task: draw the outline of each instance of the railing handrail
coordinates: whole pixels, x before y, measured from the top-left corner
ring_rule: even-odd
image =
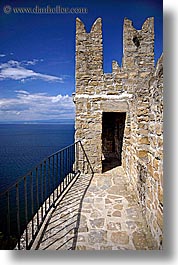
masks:
[[[11,210],[13,207],[12,201],[10,202],[11,195],[15,197],[15,208],[14,212],[16,217],[15,227],[17,228],[17,234],[15,233],[18,244],[18,249],[21,249],[20,242],[23,232],[26,231],[25,239],[26,241],[26,249],[30,249],[31,246],[43,222],[51,208],[56,202],[73,180],[81,173],[94,174],[93,169],[82,144],[81,140],[79,140],[70,145],[57,151],[44,159],[23,176],[22,176],[13,184],[7,189],[0,194],[0,197],[5,196],[6,200],[5,202],[7,207],[6,212],[7,223],[4,223],[5,219],[2,219],[3,227],[8,230],[2,230],[10,237],[14,232],[13,227],[11,227],[13,216],[11,216]],[[29,229],[28,226],[30,220],[32,232],[31,233],[32,237],[28,238]],[[34,225],[34,219],[36,215],[37,225],[35,229]],[[20,207],[20,199],[24,199],[22,204]],[[22,220],[20,220],[20,211],[22,214]],[[21,190],[22,194],[18,194]]]
[[[75,142],[55,152],[45,158],[35,166],[30,169],[27,173],[19,177],[18,178],[14,183],[9,186],[6,190],[0,193],[0,197],[4,195],[13,188],[22,180],[24,179],[22,178],[29,176],[31,173],[32,172],[38,167],[50,158],[71,147],[72,146],[76,145],[79,141],[82,146],[82,144],[80,140],[79,140]],[[83,150],[83,145],[82,148]]]

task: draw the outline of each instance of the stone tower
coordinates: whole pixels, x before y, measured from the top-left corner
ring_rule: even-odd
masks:
[[[138,77],[138,73],[143,75],[144,77],[152,72],[154,68],[154,31],[153,18],[148,18],[143,25],[141,30],[137,30],[132,26],[132,22],[128,19],[124,19],[124,52],[122,69],[118,65],[116,61],[112,62],[112,73],[103,73],[103,57],[102,34],[102,21],[99,17],[92,26],[90,33],[86,32],[84,25],[77,17],[76,24],[76,92],[74,100],[76,104],[76,140],[81,139],[95,171],[96,172],[102,172],[104,163],[108,161],[113,157],[118,158],[121,164],[122,148],[123,142],[126,141],[123,128],[126,128],[125,123],[126,113],[128,113],[129,104],[134,96],[138,92],[140,79]],[[109,121],[113,124],[111,125]]]
[[[81,20],[77,18],[76,23],[76,91],[74,97],[74,101],[76,105],[75,140],[81,140],[95,173],[101,173],[115,166],[122,165],[136,189],[138,194],[139,199],[151,230],[160,247],[162,243],[162,222],[163,200],[163,88],[163,56],[158,60],[156,68],[154,64],[154,18],[147,18],[140,30],[136,30],[129,19],[124,19],[123,40],[123,57],[121,68],[116,61],[112,61],[112,73],[103,73],[102,21],[100,17],[95,21],[91,29],[90,33],[86,33],[85,27]]]
[[[123,68],[130,70],[140,69],[142,71],[152,71],[154,67],[154,18],[148,18],[144,23],[141,30],[136,30],[133,26],[133,24],[131,20],[127,19],[124,20],[123,41],[124,39],[123,48],[124,52],[123,63]]]

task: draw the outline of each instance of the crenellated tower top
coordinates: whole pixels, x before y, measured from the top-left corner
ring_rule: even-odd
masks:
[[[146,19],[146,20],[143,24],[141,30],[136,30],[133,26],[133,25],[132,21],[126,18],[124,19],[123,40],[123,68],[127,69],[128,70],[135,69],[139,69],[142,71],[151,71],[154,67],[154,18],[153,17]]]

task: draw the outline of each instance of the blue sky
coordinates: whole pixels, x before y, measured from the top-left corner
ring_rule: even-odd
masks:
[[[162,0],[108,0],[102,1],[98,0],[49,1],[2,1],[0,3],[0,115],[0,122],[13,121],[41,120],[60,119],[72,119],[75,115],[75,107],[72,101],[72,94],[75,90],[75,21],[78,16],[84,23],[88,32],[89,32],[93,23],[98,17],[102,17],[103,25],[104,69],[104,72],[111,72],[112,60],[116,60],[121,66],[122,53],[122,40],[123,21],[125,17],[131,19],[135,28],[140,29],[146,18],[153,16],[155,17],[155,63],[162,53],[163,23],[163,19]],[[45,8],[48,6],[55,9],[57,6],[71,8],[82,7],[87,9],[87,13],[81,14],[45,14],[15,13],[14,8],[20,7],[23,8]]]

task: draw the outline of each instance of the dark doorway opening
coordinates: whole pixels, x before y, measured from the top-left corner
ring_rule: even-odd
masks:
[[[102,161],[102,172],[105,172],[113,168],[122,164],[122,150],[124,133],[125,125],[126,113],[124,112],[103,112],[102,117],[102,156],[103,154]]]

